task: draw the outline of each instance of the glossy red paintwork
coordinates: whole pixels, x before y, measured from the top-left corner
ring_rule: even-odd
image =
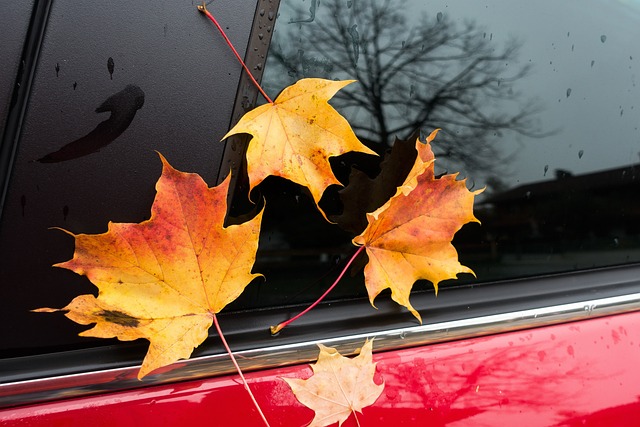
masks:
[[[615,427],[638,425],[640,386],[640,312],[410,349],[374,354],[374,360],[378,362],[378,379],[386,382],[385,390],[374,406],[365,409],[359,418],[361,426],[427,425],[432,426],[593,426],[610,425]],[[258,426],[262,425],[236,375],[78,399],[4,410],[0,412],[0,425],[5,426],[155,426]],[[247,377],[272,426],[304,426],[313,418],[313,412],[298,403],[280,377],[307,377],[312,373],[307,365],[249,373]],[[356,426],[352,416],[343,426]]]

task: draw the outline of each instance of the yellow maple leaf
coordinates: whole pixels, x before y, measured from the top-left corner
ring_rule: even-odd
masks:
[[[273,175],[287,179],[308,188],[317,204],[326,188],[333,184],[340,184],[330,168],[329,158],[351,151],[355,151],[377,155],[358,140],[347,121],[332,107],[328,104],[328,100],[339,90],[354,80],[334,81],[315,78],[300,79],[293,85],[284,89],[274,102],[260,106],[246,113],[234,127],[227,133],[223,139],[235,134],[247,133],[253,136],[247,148],[247,166],[251,190],[268,176]]]
[[[206,339],[215,314],[240,295],[246,286],[258,275],[251,272],[257,249],[262,212],[253,219],[243,224],[223,228],[229,177],[217,187],[209,188],[199,175],[175,171],[161,155],[163,166],[162,174],[156,185],[157,194],[153,204],[151,218],[139,224],[109,223],[107,233],[93,235],[75,234],[75,252],[72,260],[55,265],[87,276],[99,289],[99,296],[83,295],[77,297],[63,309],[35,309],[40,312],[65,311],[68,318],[83,325],[95,323],[93,328],[83,332],[79,335],[106,338],[116,337],[125,341],[143,338],[150,340],[150,346],[139,373],[139,378],[158,368],[190,356],[193,350]]]
[[[318,344],[320,351],[317,363],[311,366],[313,370],[313,376],[305,380],[300,379],[282,378],[288,383],[296,397],[301,403],[315,411],[315,416],[308,427],[321,427],[330,425],[337,422],[340,426],[352,413],[357,417],[356,412],[362,413],[362,409],[374,404],[384,389],[384,383],[376,385],[373,379],[377,365],[372,360],[372,340],[367,340],[360,351],[359,355],[353,358],[344,357],[335,349]]]
[[[412,169],[393,197],[374,212],[367,214],[368,225],[364,232],[353,239],[353,244],[365,247],[369,260],[365,268],[365,283],[371,304],[382,290],[390,288],[392,299],[409,310],[421,322],[421,317],[409,302],[409,296],[415,280],[424,279],[431,281],[437,293],[439,281],[457,278],[458,273],[474,273],[471,269],[459,263],[457,251],[451,243],[455,234],[465,223],[478,221],[473,214],[474,197],[483,190],[472,192],[466,188],[465,180],[456,180],[457,174],[451,174],[436,178],[434,171],[434,158],[429,143],[435,136],[435,130],[424,143],[416,141],[417,157]]]

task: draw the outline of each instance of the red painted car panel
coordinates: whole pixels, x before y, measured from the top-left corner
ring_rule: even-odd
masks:
[[[374,354],[378,369],[376,381],[385,381],[385,391],[374,405],[365,409],[358,417],[361,426],[418,425],[441,426],[487,426],[491,425],[556,426],[637,425],[637,414],[640,410],[640,370],[636,368],[640,353],[640,312],[625,314],[440,344]],[[129,391],[9,409],[0,412],[0,424],[4,426],[139,426],[142,419],[145,425],[162,426],[232,425],[257,426],[262,424],[237,376],[226,376]],[[250,373],[246,376],[272,426],[303,426],[312,420],[313,412],[298,403],[281,377],[306,378],[312,374],[308,364]],[[355,418],[351,417],[342,425],[356,426]]]

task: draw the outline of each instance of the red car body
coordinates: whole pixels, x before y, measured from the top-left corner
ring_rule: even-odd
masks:
[[[530,426],[635,426],[640,405],[640,370],[636,368],[640,343],[640,313],[636,312],[549,326],[374,354],[377,365],[376,382],[384,382],[386,388],[375,404],[357,415],[361,426],[406,425],[455,426],[513,425]],[[110,426],[139,426],[142,419],[146,425],[163,426],[194,425],[200,424],[256,426],[264,425],[236,374],[211,378],[20,407],[0,411],[0,421],[3,426],[36,426],[51,427],[75,425]],[[312,372],[307,364],[249,373],[245,375],[271,426],[302,426],[311,421],[314,412],[298,403],[282,378],[308,378]],[[342,425],[355,426],[357,421],[352,417]]]

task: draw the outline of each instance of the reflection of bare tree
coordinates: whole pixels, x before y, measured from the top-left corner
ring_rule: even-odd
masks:
[[[435,154],[463,164],[467,170],[494,169],[500,158],[497,147],[491,142],[505,130],[534,136],[533,115],[538,111],[534,102],[518,103],[513,83],[526,75],[529,67],[513,65],[521,44],[513,39],[500,48],[474,21],[459,25],[440,12],[432,19],[425,16],[414,26],[407,17],[412,12],[399,0],[383,0],[374,2],[327,0],[318,5],[312,0],[311,6],[294,11],[289,24],[280,24],[272,42],[265,83],[275,89],[302,77],[355,78],[360,86],[353,85],[340,92],[333,103],[349,118],[356,132],[363,138],[379,144],[390,144],[394,136],[405,138],[418,129],[430,130],[438,126],[445,130],[436,146],[445,151]]]

